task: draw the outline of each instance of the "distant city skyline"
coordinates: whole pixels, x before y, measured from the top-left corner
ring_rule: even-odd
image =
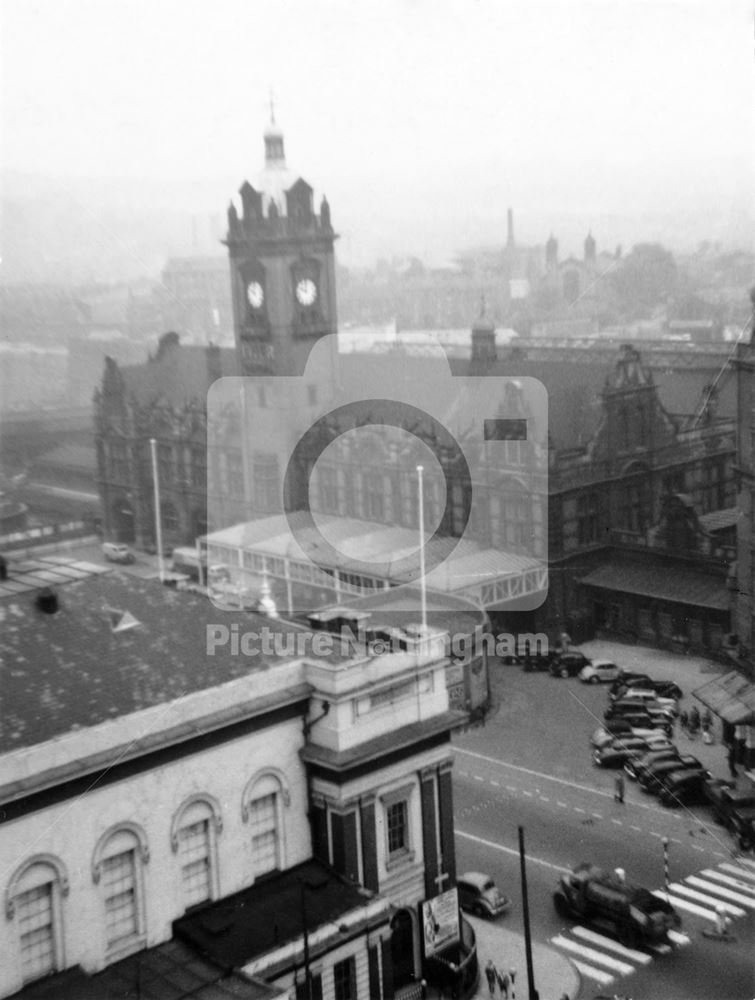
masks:
[[[138,237],[121,230],[121,218],[153,214],[174,217],[163,253],[192,249],[191,216],[224,215],[228,201],[261,167],[271,87],[290,165],[331,201],[341,264],[370,267],[379,257],[408,254],[437,266],[468,247],[504,243],[507,207],[514,208],[517,241],[537,245],[554,232],[564,254],[578,253],[589,229],[603,250],[658,240],[677,252],[691,251],[704,239],[742,250],[753,246],[752,13],[746,0],[582,0],[578,3],[402,0],[351,5],[342,0],[268,2],[131,0],[20,3],[2,2],[3,67],[3,188],[5,200],[62,197],[91,218],[82,220],[81,240],[98,239],[126,252]],[[3,253],[9,266],[15,249],[9,236]]]

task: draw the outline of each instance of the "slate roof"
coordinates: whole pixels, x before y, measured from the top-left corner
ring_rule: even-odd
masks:
[[[659,563],[649,561],[644,563],[613,562],[602,565],[578,581],[583,585],[687,605],[726,612],[731,606],[725,578],[683,565],[674,565],[666,561]]]
[[[204,595],[165,587],[156,580],[143,580],[118,571],[62,585],[58,587],[59,611],[48,615],[37,609],[33,590],[0,598],[0,652],[3,710],[0,719],[0,753],[35,744],[83,727],[89,727],[263,670],[295,657],[259,656],[232,656],[229,646],[217,647],[213,656],[207,656],[206,623],[239,624],[240,631],[259,631],[263,625],[275,632],[289,632],[296,627],[246,612],[217,611]],[[126,611],[140,624],[114,632],[113,624]]]
[[[28,986],[15,995],[16,1000],[133,1000],[136,996],[143,1000],[270,1000],[282,996],[281,991],[250,979],[242,974],[221,969],[202,959],[181,942],[170,941],[155,947],[144,950],[114,964],[95,976],[90,976],[77,967]]]

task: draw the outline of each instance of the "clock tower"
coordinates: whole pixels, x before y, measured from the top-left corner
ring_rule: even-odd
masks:
[[[303,373],[312,344],[320,337],[337,333],[334,252],[335,233],[332,228],[327,200],[323,197],[318,215],[313,208],[313,187],[286,166],[283,135],[273,116],[264,134],[265,166],[252,183],[246,180],[240,189],[241,213],[233,202],[228,208],[228,234],[225,243],[229,250],[235,335],[242,375],[298,375]]]

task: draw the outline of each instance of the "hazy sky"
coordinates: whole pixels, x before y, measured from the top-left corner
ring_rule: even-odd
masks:
[[[223,210],[244,177],[260,169],[270,87],[274,90],[277,120],[284,129],[288,162],[329,198],[346,262],[366,260],[375,252],[414,250],[436,259],[456,247],[504,238],[506,207],[513,204],[521,240],[541,243],[555,225],[567,244],[592,225],[600,243],[664,234],[667,219],[670,245],[689,245],[707,236],[738,239],[752,226],[752,179],[755,174],[751,3],[740,0],[572,0],[544,3],[530,0],[47,0],[2,0],[2,162],[8,168],[71,178],[150,178],[150,197],[170,201],[170,180],[197,181],[198,208]]]

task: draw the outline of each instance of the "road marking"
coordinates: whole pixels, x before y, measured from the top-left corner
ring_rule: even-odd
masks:
[[[656,890],[652,894],[671,903],[675,908],[687,911],[691,913],[711,921],[715,921],[717,916],[714,910],[707,909],[692,902],[686,899],[671,895],[661,890]]]
[[[542,795],[539,795],[540,800],[545,802],[549,802],[551,800],[547,797]]]
[[[596,818],[599,819],[603,820],[603,816],[600,814],[596,812],[592,812],[591,815]]]
[[[612,817],[611,821],[614,825],[621,826],[623,825],[623,821],[613,818]]]
[[[650,835],[659,839],[663,839],[663,835],[653,831],[652,832],[651,830]]]
[[[574,811],[580,813],[584,814],[586,811],[586,810],[579,807],[574,807]]]
[[[715,920],[717,916],[714,910],[706,909],[696,904],[677,896],[673,896],[662,890],[656,890],[652,894],[661,899],[666,900],[678,909],[682,909],[711,921]]]
[[[615,977],[596,969],[577,959],[572,959],[573,964],[581,974],[604,985],[609,985],[614,982]]]
[[[513,793],[515,793],[519,790],[515,787],[517,786],[506,785],[507,790],[508,790]]]
[[[725,863],[718,866],[721,869],[747,879],[755,879],[755,873],[730,863]]]
[[[477,775],[473,775],[474,780],[479,782],[483,782],[484,778],[481,776]]]
[[[568,804],[557,800],[557,806],[564,808],[568,808]]]
[[[635,825],[631,825],[631,829],[638,832],[642,832],[640,827]]]
[[[492,786],[496,787],[500,787],[500,783],[499,782],[492,779],[491,778],[489,782]]]
[[[694,875],[686,878],[685,881],[689,884],[716,894],[735,903],[739,903],[743,906],[755,909],[755,899],[750,896],[746,896],[741,893],[736,892],[724,886],[721,886]]]
[[[755,872],[755,862],[744,858],[737,858],[738,862],[750,868]]]
[[[572,933],[577,936],[595,944],[599,944],[603,947],[613,951],[620,955],[642,964],[648,964],[653,960],[647,953],[627,948],[614,940],[582,926],[578,925],[572,928]]]
[[[705,850],[704,848],[698,845],[691,845],[692,849],[696,850],[701,852]]]
[[[467,755],[476,759],[514,770],[537,778],[557,783],[572,788],[598,795],[605,798],[614,798],[613,791],[602,790],[592,786],[588,786],[572,781],[520,766],[511,764],[506,761],[457,746],[453,746],[454,753]],[[659,813],[666,818],[674,818],[676,814],[670,813],[666,810],[639,801],[633,802],[634,806]]]
[[[755,885],[747,883],[740,879],[733,878],[720,872],[715,869],[705,869],[699,873],[708,878],[713,878],[738,890],[748,893],[753,893],[755,896]]]
[[[526,790],[522,790],[522,794],[528,797],[533,797],[533,793]]]
[[[606,967],[619,975],[625,976],[635,971],[634,966],[572,940],[561,935],[551,938],[551,943],[590,961]]]
[[[746,911],[739,907],[698,891],[683,883],[670,883],[669,890],[700,903],[711,905],[716,909],[722,908],[733,916],[739,917],[744,916]]]
[[[686,946],[691,943],[691,939],[687,934],[670,929],[667,933],[670,940],[675,944],[679,946]]]
[[[473,841],[482,845],[514,856],[519,857],[519,850],[511,848],[505,846],[457,829],[454,835]],[[543,866],[561,873],[569,873],[571,869],[557,865],[543,859],[539,859],[527,854],[527,863],[531,862]]]
[[[649,945],[650,950],[651,950],[657,954],[664,955],[669,954],[672,950],[670,945],[666,944],[660,944],[656,945]]]

